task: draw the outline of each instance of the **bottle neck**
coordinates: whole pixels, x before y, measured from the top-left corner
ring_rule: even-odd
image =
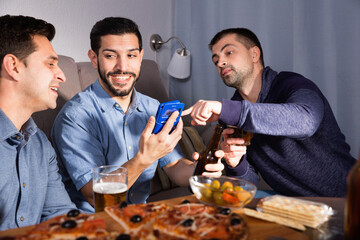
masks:
[[[224,126],[220,124],[217,124],[215,128],[211,139],[209,144],[206,150],[217,149],[221,138],[222,131],[224,130]]]

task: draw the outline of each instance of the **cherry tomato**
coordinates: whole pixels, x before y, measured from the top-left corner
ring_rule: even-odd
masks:
[[[222,195],[222,197],[225,201],[229,203],[234,204],[238,203],[238,198],[232,195],[226,191],[224,191]]]

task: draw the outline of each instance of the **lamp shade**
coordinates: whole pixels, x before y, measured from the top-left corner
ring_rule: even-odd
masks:
[[[190,56],[190,51],[186,50],[186,54],[181,54],[181,53],[183,49],[179,48],[175,52],[168,66],[167,70],[169,75],[175,78],[182,79],[188,78],[190,75],[190,63],[191,65]]]

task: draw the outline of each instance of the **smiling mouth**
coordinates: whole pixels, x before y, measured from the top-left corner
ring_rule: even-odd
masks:
[[[123,81],[127,80],[132,76],[113,76],[111,77],[117,80]]]
[[[51,89],[52,90],[56,92],[58,92],[58,88],[56,87],[50,87]]]

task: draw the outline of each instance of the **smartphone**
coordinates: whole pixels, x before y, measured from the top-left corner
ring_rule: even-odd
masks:
[[[166,122],[174,111],[179,111],[179,115],[174,123],[174,125],[170,133],[175,129],[178,122],[181,116],[182,111],[184,107],[184,103],[182,103],[178,100],[174,100],[169,102],[161,103],[158,108],[156,116],[156,123],[152,133],[156,134],[161,131]]]

